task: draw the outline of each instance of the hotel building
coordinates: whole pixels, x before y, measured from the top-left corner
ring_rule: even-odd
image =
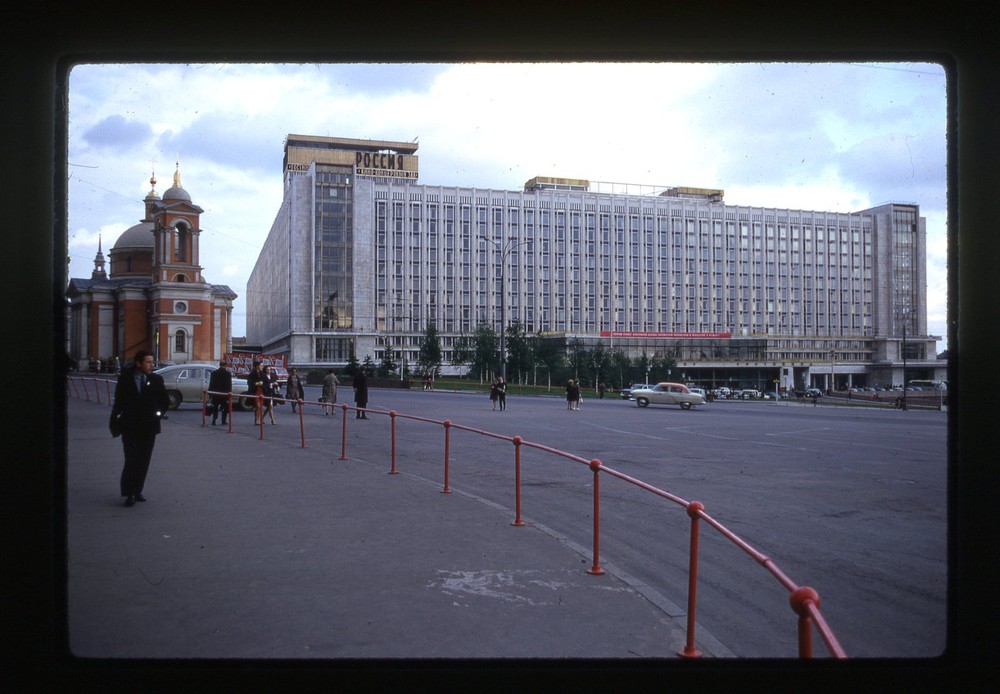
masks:
[[[419,184],[415,143],[289,135],[284,146],[284,198],[247,285],[247,340],[301,368],[344,366],[353,348],[358,359],[380,361],[387,345],[413,365],[427,324],[434,324],[441,335],[446,374],[453,342],[485,322],[497,330],[517,319],[528,333],[639,355],[675,357],[680,379],[710,386],[728,385],[766,389],[903,383],[904,355],[907,378],[946,378],[945,362],[936,360],[936,337],[926,334],[926,226],[916,203],[891,202],[853,214],[727,205],[722,190],[607,183],[537,176],[517,191]]]

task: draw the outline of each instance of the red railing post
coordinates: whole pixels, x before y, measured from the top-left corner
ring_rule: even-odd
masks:
[[[515,447],[515,483],[516,515],[512,525],[517,526],[523,526],[524,523],[521,517],[521,490],[520,473],[521,447],[523,440],[521,436],[516,436],[511,440]]]
[[[94,379],[96,402],[101,405],[99,379],[96,378]]]
[[[305,448],[307,447],[305,439],[304,426],[304,422],[303,401],[300,397],[297,401],[299,417],[300,421],[301,443],[301,448]]]
[[[699,528],[700,512],[704,510],[703,503],[696,501],[691,501],[687,506],[687,513],[691,519],[691,526],[689,560],[689,573],[687,623],[687,635],[685,648],[677,654],[683,658],[699,658],[703,655],[695,646],[697,587],[698,559],[699,551]]]
[[[599,459],[593,459],[589,464],[590,469],[594,472],[593,494],[594,504],[593,514],[594,518],[593,547],[593,565],[585,571],[590,574],[595,575],[602,575],[606,571],[600,566],[599,557],[599,547],[600,529],[599,518],[600,496],[600,471],[602,463]]]
[[[201,427],[204,428],[206,427],[206,411],[208,399],[208,391],[203,390],[202,395],[202,405],[201,410],[202,420]]]
[[[396,465],[396,419],[397,413],[391,410],[389,414],[390,418],[391,440],[391,468],[389,474],[397,474]]]
[[[811,659],[813,655],[811,633],[812,621],[808,607],[810,603],[817,607],[821,606],[818,593],[810,587],[798,587],[790,596],[790,604],[793,610],[798,616],[798,639],[799,657],[805,659]]]
[[[233,412],[232,393],[231,391],[227,394],[227,398],[228,420],[229,426],[228,433],[233,433]]]
[[[107,380],[105,381],[107,388],[107,398],[109,406],[113,406],[111,384],[111,380]]]
[[[256,399],[256,405],[259,422],[259,440],[264,440],[264,421],[263,417],[264,411],[263,400],[264,400],[261,389],[261,386],[257,385],[258,392]]]
[[[348,406],[345,402],[342,406],[343,414],[342,439],[342,450],[340,460],[347,460],[346,449],[346,439],[347,417]]]
[[[81,383],[83,387],[86,399],[88,402],[90,401],[89,388],[87,387],[86,378],[81,377]]]
[[[67,380],[72,388],[74,392],[75,397],[80,400],[79,390],[76,384],[76,379],[73,377],[68,377]]]
[[[449,486],[449,466],[450,444],[450,429],[452,425],[451,420],[445,420],[443,424],[445,432],[445,444],[444,467],[444,487],[441,491],[441,493],[451,493],[452,491]]]

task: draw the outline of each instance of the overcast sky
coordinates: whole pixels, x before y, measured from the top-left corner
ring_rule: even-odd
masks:
[[[810,63],[696,64],[555,63],[549,64],[242,64],[77,65],[69,79],[69,277],[90,277],[100,235],[105,256],[120,234],[141,219],[151,171],[155,170],[159,195],[170,187],[177,160],[183,186],[203,209],[200,259],[208,282],[229,285],[239,296],[234,305],[234,336],[245,336],[246,282],[281,202],[283,142],[288,133],[419,142],[420,183],[517,190],[531,177],[544,175],[656,186],[723,188],[728,204],[842,212],[857,211],[887,201],[918,202],[928,230],[928,327],[945,350],[947,281],[946,76],[940,65],[921,63]]]

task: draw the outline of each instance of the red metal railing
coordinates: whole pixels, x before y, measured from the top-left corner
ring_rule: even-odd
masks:
[[[524,526],[521,511],[521,449],[527,447],[585,465],[593,472],[593,540],[592,565],[585,571],[593,576],[606,573],[600,564],[600,477],[603,473],[683,507],[690,520],[687,621],[685,646],[677,654],[684,658],[699,658],[702,654],[695,646],[700,525],[703,521],[765,568],[790,593],[789,602],[796,617],[798,652],[800,658],[813,658],[812,633],[815,627],[832,658],[847,658],[846,653],[820,611],[820,597],[812,587],[798,585],[782,572],[772,559],[754,548],[707,513],[702,502],[686,500],[604,465],[599,459],[588,460],[567,452],[524,439],[457,424],[448,420],[442,421],[390,411],[362,409],[344,404],[340,405],[342,412],[341,460],[347,460],[348,410],[387,416],[390,422],[391,458],[389,474],[397,474],[397,436],[396,421],[400,418],[442,426],[444,431],[443,493],[452,493],[449,483],[449,466],[452,429],[509,442],[514,446],[515,484],[515,518],[511,525]],[[300,400],[298,406],[302,449],[306,448],[304,406],[330,407],[330,403]],[[202,426],[205,426],[205,405],[210,394],[228,395],[230,431],[232,431],[232,393],[216,393],[204,390],[202,402]],[[90,400],[86,385],[87,378],[70,377],[70,381],[78,380],[84,385],[85,399]],[[258,409],[261,432],[259,438],[263,440],[263,412]],[[256,394],[257,408],[262,405],[262,395]],[[73,384],[76,397],[81,397]]]

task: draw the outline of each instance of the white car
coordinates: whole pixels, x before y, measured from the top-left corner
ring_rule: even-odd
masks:
[[[662,382],[650,388],[634,390],[631,394],[639,407],[646,407],[651,404],[677,404],[683,409],[689,409],[697,405],[704,405],[706,401],[705,396],[691,391],[687,386],[677,383]]]
[[[202,403],[203,391],[207,390],[211,372],[219,368],[218,364],[204,363],[189,363],[166,366],[154,371],[163,377],[165,386],[170,402],[170,409],[178,409],[183,402],[198,404]],[[248,389],[246,380],[233,376],[232,392],[237,395],[246,393]],[[234,407],[248,409],[253,406],[244,398],[234,399]]]

